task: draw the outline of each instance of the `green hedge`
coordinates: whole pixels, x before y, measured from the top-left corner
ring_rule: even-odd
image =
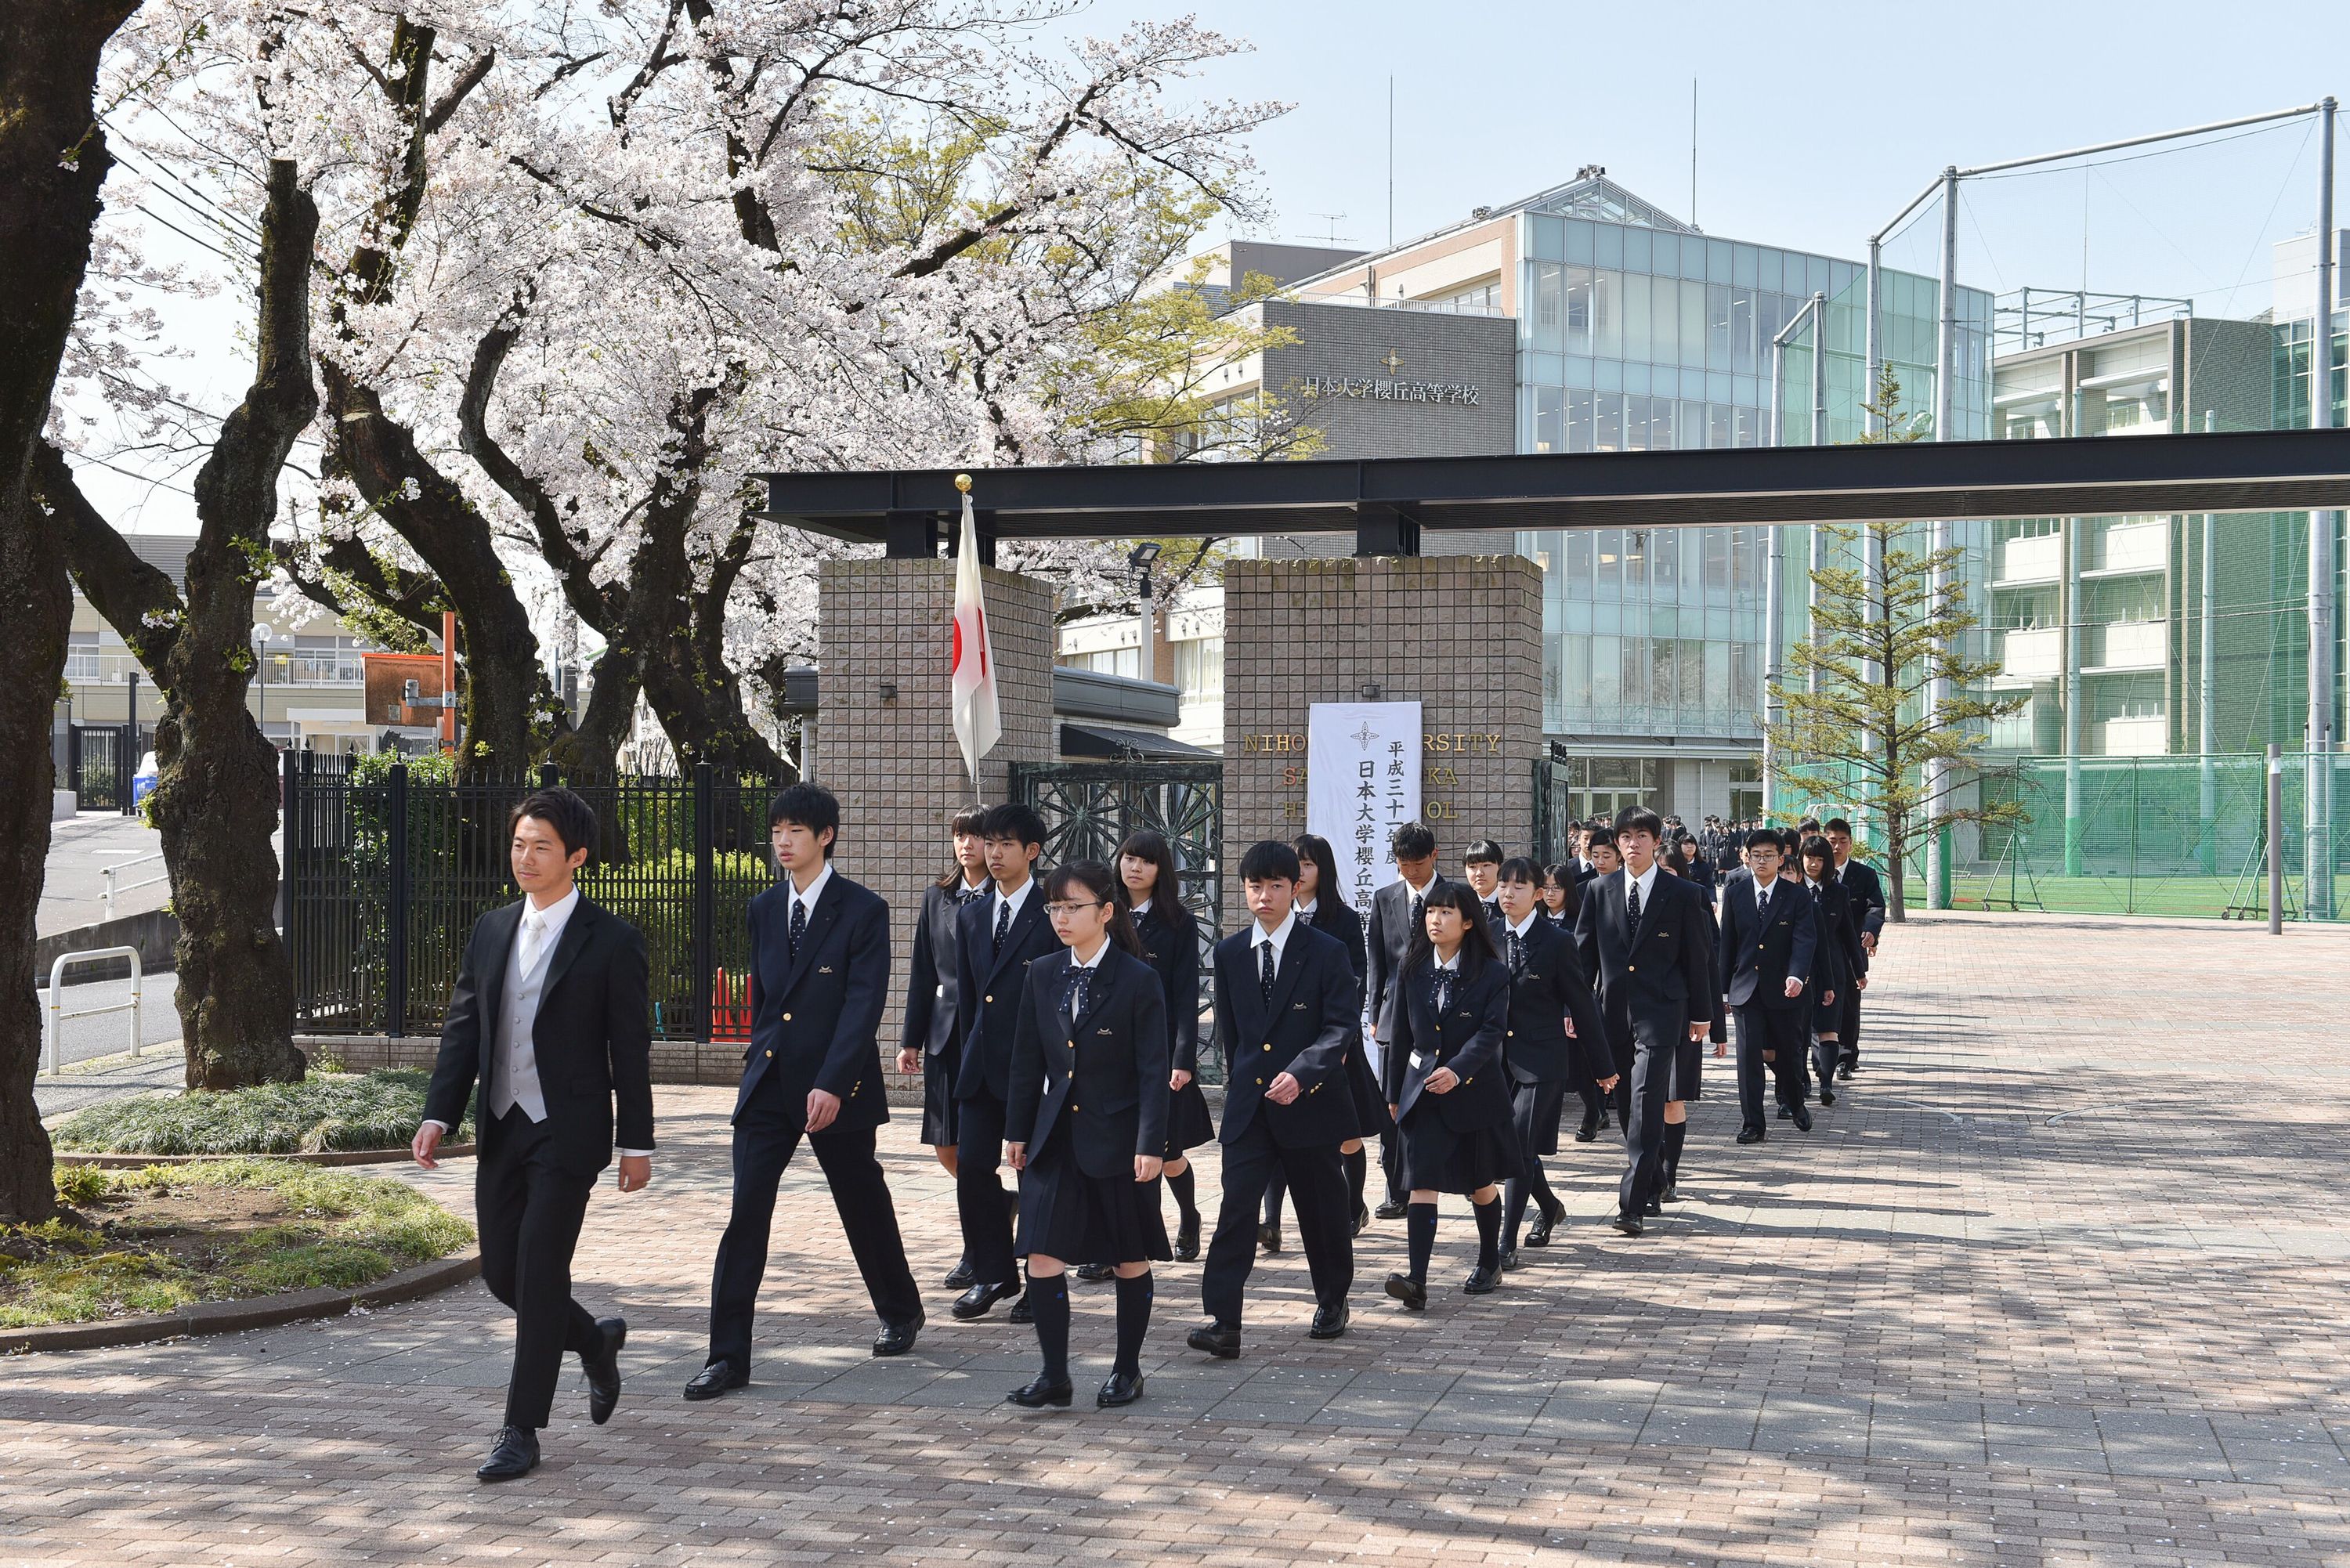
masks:
[[[68,1118],[51,1135],[54,1147],[68,1152],[151,1154],[268,1154],[406,1147],[421,1116],[430,1074],[411,1067],[360,1074],[318,1073],[298,1084],[269,1085],[229,1091],[126,1099],[89,1107]],[[472,1136],[471,1121],[458,1128],[451,1142],[466,1141]]]

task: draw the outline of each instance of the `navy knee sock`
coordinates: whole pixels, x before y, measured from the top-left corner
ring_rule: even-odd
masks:
[[[1178,1205],[1180,1217],[1186,1223],[1196,1222],[1198,1218],[1195,1195],[1194,1170],[1187,1165],[1187,1168],[1179,1175],[1167,1177],[1167,1184]]]
[[[1425,1284],[1436,1234],[1438,1211],[1436,1203],[1409,1202],[1407,1209],[1407,1222],[1409,1277],[1416,1282]]]
[[[1154,1294],[1153,1276],[1149,1272],[1132,1278],[1119,1277],[1117,1282],[1117,1348],[1113,1370],[1139,1376],[1139,1357],[1146,1336]]]
[[[1044,1362],[1044,1375],[1055,1383],[1068,1381],[1067,1356],[1070,1324],[1069,1302],[1066,1273],[1041,1277],[1032,1273],[1028,1276],[1028,1294]]]
[[[1520,1178],[1512,1178],[1505,1183],[1504,1211],[1503,1218],[1503,1229],[1508,1250],[1517,1249],[1520,1231],[1530,1195],[1526,1182]]]
[[[1478,1268],[1492,1269],[1498,1266],[1499,1255],[1498,1246],[1502,1218],[1502,1205],[1498,1199],[1481,1204],[1471,1204],[1479,1236]]]
[[[1356,1214],[1363,1210],[1367,1168],[1367,1150],[1359,1147],[1352,1153],[1342,1156],[1346,1170],[1349,1198],[1347,1215],[1350,1225]]]

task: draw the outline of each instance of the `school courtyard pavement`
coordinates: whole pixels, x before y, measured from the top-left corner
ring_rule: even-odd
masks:
[[[788,1176],[752,1387],[716,1405],[684,1405],[727,1188],[724,1092],[664,1089],[654,1187],[598,1195],[577,1262],[580,1297],[630,1318],[624,1399],[608,1427],[592,1428],[572,1373],[536,1476],[493,1489],[471,1479],[495,1429],[509,1333],[479,1284],[394,1311],[224,1338],[0,1362],[0,1560],[20,1563],[1213,1563],[2066,1564],[2350,1563],[2350,1237],[2341,1223],[2350,1151],[2342,1020],[2350,992],[2350,931],[2030,916],[1923,919],[1889,934],[1869,999],[1863,1072],[1808,1137],[1775,1121],[1767,1144],[1739,1148],[1730,1074],[1709,1076],[1672,1220],[1634,1242],[1602,1227],[1616,1150],[1570,1142],[1555,1162],[1575,1217],[1493,1297],[1460,1295],[1471,1228],[1448,1203],[1430,1311],[1408,1316],[1378,1290],[1401,1252],[1401,1226],[1376,1224],[1361,1246],[1352,1334],[1310,1343],[1302,1263],[1293,1249],[1259,1269],[1243,1360],[1210,1364],[1180,1344],[1196,1314],[1196,1265],[1161,1265],[1145,1401],[1122,1413],[1090,1408],[1111,1338],[1107,1286],[1077,1287],[1077,1409],[1030,1415],[998,1403],[1034,1366],[1028,1330],[950,1320],[942,1289],[915,1355],[878,1363],[864,1353],[872,1326],[813,1159]],[[918,1272],[931,1287],[955,1256],[951,1189],[903,1116],[889,1128],[886,1155]],[[471,1173],[456,1162],[419,1184],[464,1211]]]

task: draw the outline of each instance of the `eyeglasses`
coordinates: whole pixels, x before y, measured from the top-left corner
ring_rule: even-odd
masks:
[[[1047,915],[1055,917],[1071,915],[1078,911],[1089,909],[1106,907],[1100,900],[1080,902],[1062,900],[1046,903],[1045,907]]]

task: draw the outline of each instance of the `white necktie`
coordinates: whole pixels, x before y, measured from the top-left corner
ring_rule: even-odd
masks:
[[[522,973],[527,974],[534,966],[543,942],[545,923],[543,915],[535,908],[525,913],[523,920],[519,950],[519,967]]]

